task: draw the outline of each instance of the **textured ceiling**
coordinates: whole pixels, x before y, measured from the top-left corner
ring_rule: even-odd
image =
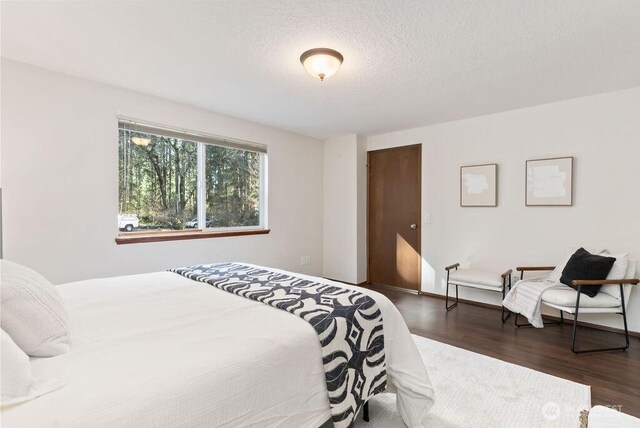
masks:
[[[464,118],[640,85],[640,0],[355,0],[230,1],[135,1],[85,2],[45,1],[1,2],[2,56],[35,65],[168,98],[315,137],[325,137],[355,132],[367,135]],[[315,47],[330,47],[340,51],[346,60],[337,74],[323,83],[308,75],[297,59],[304,50]]]

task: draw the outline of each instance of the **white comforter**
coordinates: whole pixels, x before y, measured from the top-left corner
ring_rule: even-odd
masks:
[[[1,411],[2,427],[227,427],[318,427],[331,418],[318,338],[312,326],[296,316],[263,304],[239,297],[170,272],[155,273],[84,281],[60,285],[59,290],[68,308],[72,327],[72,350],[56,358],[32,358],[32,367],[37,378],[45,380],[57,378],[65,382],[63,388],[29,402]],[[366,289],[356,288],[376,299],[383,315],[389,389],[397,388],[398,409],[407,426],[421,426],[433,402],[433,391],[423,363],[406,326],[395,306],[383,295]]]

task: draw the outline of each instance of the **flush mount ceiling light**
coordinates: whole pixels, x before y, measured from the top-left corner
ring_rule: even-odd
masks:
[[[324,48],[316,48],[308,50],[301,55],[300,61],[303,65],[309,74],[320,79],[322,81],[336,73],[343,61],[343,56],[338,52],[332,49]]]

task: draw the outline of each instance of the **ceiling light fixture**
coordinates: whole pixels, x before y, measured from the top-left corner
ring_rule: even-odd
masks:
[[[323,48],[316,48],[308,50],[301,55],[300,61],[303,65],[309,74],[320,79],[322,81],[336,73],[343,61],[343,55],[333,49]]]

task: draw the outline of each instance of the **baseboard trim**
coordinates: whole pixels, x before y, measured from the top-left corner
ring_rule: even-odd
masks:
[[[404,288],[391,286],[383,284],[371,283],[365,283],[367,287],[373,285],[377,286],[375,287],[381,287],[390,290],[402,292],[414,295],[420,295],[420,292],[417,290],[406,289]]]
[[[620,334],[624,334],[624,330],[616,328],[582,321],[578,321],[578,326],[591,328],[604,331]],[[498,305],[458,298],[459,302],[480,307],[501,311],[502,307]],[[444,300],[445,296],[440,294],[420,291],[418,294],[421,296],[432,297]],[[559,321],[560,317],[544,314],[542,318],[552,321]],[[636,332],[629,330],[629,337],[640,338],[640,332]],[[565,321],[572,323],[572,319],[565,319]]]
[[[323,278],[331,281],[336,282],[342,283],[348,285],[365,287],[367,286],[367,282],[365,281],[358,283],[353,283],[345,281],[334,279],[326,277],[323,277]]]
[[[468,304],[485,308],[498,310],[502,311],[502,307],[497,305],[481,302],[475,301],[459,298],[458,301],[462,303]],[[418,294],[422,296],[433,297],[444,300],[445,296],[440,294],[420,291]]]

